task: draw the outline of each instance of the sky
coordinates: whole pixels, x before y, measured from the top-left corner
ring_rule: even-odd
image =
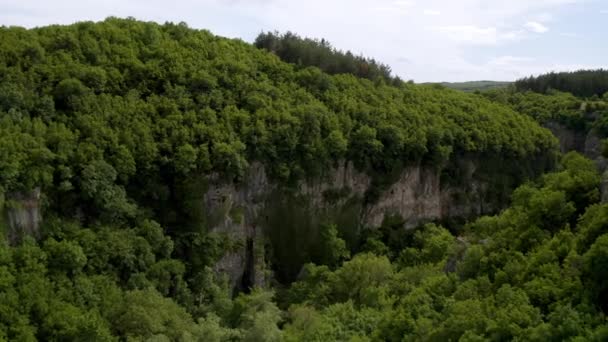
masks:
[[[0,25],[32,27],[54,24],[67,24],[87,20],[99,21],[109,16],[127,17],[163,23],[167,21],[187,23],[189,27],[209,30],[215,34],[252,42],[261,31],[291,31],[305,37],[324,38],[337,48],[368,56],[391,66],[393,73],[404,79],[419,82],[486,80],[510,81],[523,77],[551,71],[563,71],[587,68],[608,68],[608,46],[606,42],[608,30],[608,0],[299,0],[107,0],[103,1],[75,0],[0,0]]]

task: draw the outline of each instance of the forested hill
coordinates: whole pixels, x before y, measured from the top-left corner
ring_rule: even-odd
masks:
[[[564,336],[599,336],[603,318],[595,318],[604,308],[593,304],[606,298],[606,281],[600,272],[605,264],[604,206],[592,206],[575,237],[570,231],[589,204],[597,203],[599,178],[590,162],[575,154],[565,158],[559,171],[515,192],[512,211],[467,227],[469,241],[462,245],[448,230],[435,224],[408,231],[403,218],[386,215],[378,229],[357,225],[337,228],[337,221],[308,226],[321,246],[318,259],[297,256],[320,265],[305,267],[294,285],[271,276],[282,271],[275,252],[302,243],[289,234],[292,222],[307,221],[309,213],[293,215],[281,205],[292,195],[296,207],[306,207],[296,191],[304,181],[319,178],[342,160],[373,186],[388,186],[408,167],[418,170],[417,177],[447,182],[452,190],[466,182],[465,171],[478,170],[489,197],[506,198],[516,183],[555,166],[557,141],[532,118],[486,98],[433,85],[400,84],[378,76],[372,80],[347,73],[328,74],[318,67],[286,63],[274,54],[239,40],[230,40],[181,24],[158,24],[111,17],[103,22],[34,28],[0,27],[0,340],[85,341],[145,340],[254,341],[350,340],[453,339],[524,339],[531,332],[539,341]],[[233,190],[244,182],[253,165],[262,165],[269,190],[284,190],[276,203],[277,236],[291,244],[280,246],[255,225],[264,221],[243,222],[249,208],[231,207],[230,198],[217,192],[217,212],[203,212],[212,181]],[[240,276],[241,288],[230,286],[216,265],[225,254],[247,266]],[[251,232],[239,239],[212,231],[213,222],[229,222],[228,230],[248,224]],[[344,202],[344,188],[317,194],[320,202]],[[359,209],[379,198],[366,192],[347,203]],[[270,275],[265,288],[253,288],[252,271]],[[35,231],[14,231],[27,221],[35,221]],[[344,228],[351,228],[356,244],[347,244]],[[434,209],[440,211],[440,192],[434,192]],[[402,192],[414,192],[426,185],[418,183]],[[351,219],[360,219],[349,210],[339,213]],[[258,201],[254,191],[240,197]],[[467,195],[450,199],[467,204]],[[470,325],[459,323],[477,313]],[[570,317],[585,329],[567,324]],[[564,279],[565,291],[554,289]]]
[[[314,66],[329,74],[350,74],[371,80],[382,79],[386,82],[398,85],[404,82],[398,77],[392,75],[390,66],[379,62],[374,59],[360,55],[355,55],[350,51],[344,52],[332,46],[331,43],[324,39],[303,38],[296,34],[288,31],[284,35],[277,32],[263,32],[259,34],[254,43],[256,47],[264,49],[273,53],[280,57],[283,61],[294,64],[298,67],[303,67]]]
[[[518,90],[523,91],[529,90],[541,93],[546,93],[552,90],[556,90],[564,92],[568,92],[576,96],[585,97],[590,97],[595,96],[599,97],[608,92],[608,70],[599,69],[597,70],[580,70],[572,72],[553,72],[537,76],[532,76],[520,79],[515,82],[515,86]]]
[[[556,139],[530,119],[480,97],[430,86],[403,85],[396,87],[347,75],[330,76],[315,68],[298,69],[270,54],[243,42],[217,37],[206,31],[194,30],[183,24],[158,24],[112,18],[100,23],[83,22],[70,26],[52,26],[28,30],[20,28],[2,28],[0,32],[0,104],[3,140],[0,183],[5,192],[40,187],[80,192],[87,187],[87,170],[94,174],[107,168],[120,188],[134,181],[163,182],[160,175],[179,175],[217,171],[228,177],[239,178],[250,160],[260,160],[268,165],[272,177],[285,181],[316,174],[334,160],[341,158],[354,159],[362,169],[390,170],[400,164],[423,161],[438,163],[456,153],[500,153],[508,156],[527,157],[553,147]],[[123,203],[125,199],[103,199],[104,203]]]
[[[506,88],[512,84],[512,82],[490,81],[478,81],[456,82],[445,82],[439,83],[448,88],[464,91],[466,92],[483,91]]]

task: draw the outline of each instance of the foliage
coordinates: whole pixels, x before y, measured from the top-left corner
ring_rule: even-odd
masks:
[[[489,90],[506,88],[512,84],[512,82],[488,81],[468,81],[466,82],[444,82],[440,83],[441,85],[451,89],[460,90],[466,92],[485,91]]]
[[[289,32],[282,34],[278,32],[263,32],[258,35],[255,41],[254,45],[259,48],[265,49],[277,55],[284,61],[295,64],[302,67],[314,66],[331,75],[338,74],[350,74],[371,80],[382,79],[386,82],[397,85],[402,84],[402,81],[397,77],[392,77],[390,66],[378,62],[371,58],[367,58],[363,56],[355,56],[352,52],[348,51],[344,52],[335,48],[325,39],[320,40],[307,38],[302,38],[296,34]],[[326,82],[317,85],[321,88],[330,85]]]
[[[600,69],[596,70],[580,70],[572,72],[553,72],[534,77],[534,76],[521,79],[515,82],[515,87],[519,90],[530,90],[541,93],[545,93],[551,89],[572,93],[576,96],[584,97],[601,96],[608,92],[608,70]]]
[[[592,340],[604,337],[608,326],[606,319],[606,256],[608,237],[606,218],[608,204],[595,204],[599,198],[593,194],[598,188],[599,178],[592,162],[573,152],[562,159],[561,170],[544,176],[534,183],[523,185],[514,192],[512,205],[498,216],[480,218],[466,226],[464,234],[456,239],[440,226],[428,225],[410,234],[392,235],[392,243],[379,235],[369,235],[370,240],[382,240],[402,251],[397,261],[391,264],[387,258],[366,254],[358,254],[334,271],[322,266],[308,265],[300,280],[290,286],[287,304],[291,305],[285,330],[286,340],[347,340],[357,338],[374,341],[439,340]],[[585,212],[576,227],[570,225],[577,222],[575,212]],[[393,219],[382,226],[398,225],[398,221]],[[454,271],[446,266],[456,262]]]
[[[15,246],[0,238],[0,340],[90,341],[139,340],[271,341],[328,340],[480,340],[596,338],[606,337],[605,307],[596,304],[606,302],[606,206],[597,203],[599,178],[590,162],[574,154],[564,157],[560,170],[516,190],[511,207],[497,216],[481,218],[467,225],[465,235],[457,237],[436,223],[405,232],[401,218],[388,216],[380,230],[367,233],[367,241],[348,247],[336,222],[311,223],[288,210],[301,202],[276,204],[275,210],[283,210],[282,232],[297,232],[283,248],[309,252],[293,263],[309,260],[294,284],[275,284],[275,291],[255,288],[233,297],[232,288],[212,267],[215,261],[238,242],[208,230],[213,213],[201,213],[201,197],[207,191],[206,176],[216,175],[229,182],[242,180],[252,162],[262,162],[273,183],[292,189],[302,180],[320,176],[339,160],[347,160],[374,177],[374,185],[384,186],[407,165],[435,166],[437,171],[467,155],[506,165],[532,165],[540,158],[553,158],[557,140],[531,118],[513,111],[510,104],[439,87],[396,83],[385,66],[368,59],[337,52],[324,43],[294,38],[294,51],[302,55],[300,65],[287,64],[272,54],[241,41],[224,39],[183,24],[158,24],[111,17],[102,22],[35,28],[1,27],[0,34],[0,193],[3,197],[40,188],[45,217],[39,242],[27,237]],[[323,61],[304,62],[306,50]],[[512,168],[505,168],[492,177],[508,176]],[[555,95],[570,105],[570,97]]]
[[[182,192],[191,192],[188,186],[195,175],[217,173],[227,180],[241,180],[251,161],[262,161],[273,180],[292,185],[300,180],[320,175],[339,159],[351,159],[361,169],[382,178],[408,164],[425,163],[439,167],[455,156],[467,153],[496,154],[509,161],[529,160],[555,148],[556,142],[549,132],[508,108],[476,96],[431,86],[404,84],[393,86],[347,74],[331,75],[315,67],[298,67],[281,61],[274,55],[244,42],[217,37],[206,31],[190,29],[184,23],[159,25],[128,19],[109,18],[100,23],[84,22],[68,26],[51,26],[27,30],[15,27],[0,27],[0,129],[0,187],[7,193],[41,187],[54,210],[67,214],[77,208],[88,218],[117,222],[131,219],[137,214],[135,204],[153,210],[163,225],[191,230],[189,206]],[[387,72],[386,68],[369,60],[353,57],[352,62],[377,65],[366,69],[370,74]],[[321,43],[322,62],[341,55]],[[297,43],[317,45],[290,35]]]
[[[584,101],[576,97],[570,93],[554,91],[550,91],[545,94],[541,94],[530,91],[516,91],[512,88],[489,91],[480,94],[496,102],[508,105],[516,111],[529,116],[533,118],[537,121],[544,124],[550,121],[556,121],[572,128],[585,129],[585,112],[581,110]]]

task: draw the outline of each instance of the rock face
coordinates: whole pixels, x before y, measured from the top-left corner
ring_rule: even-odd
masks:
[[[601,200],[602,203],[608,203],[608,171],[604,171],[602,175],[600,188]]]
[[[219,177],[213,176],[209,179],[203,206],[207,216],[207,226],[211,232],[224,234],[237,241],[236,248],[226,253],[215,265],[215,271],[228,275],[232,287],[243,289],[253,285],[262,286],[267,281],[265,257],[269,239],[267,235],[272,235],[270,241],[287,241],[275,244],[288,245],[293,242],[293,250],[297,250],[299,242],[298,232],[288,231],[290,225],[302,224],[305,230],[325,221],[347,226],[352,230],[377,227],[381,225],[386,215],[398,215],[404,219],[406,227],[413,227],[431,221],[457,217],[468,217],[497,209],[484,201],[487,186],[474,180],[476,170],[473,163],[465,163],[464,167],[472,180],[462,187],[451,187],[443,184],[439,171],[419,166],[407,167],[392,185],[380,193],[375,201],[366,202],[366,194],[372,187],[371,177],[356,170],[352,163],[341,161],[322,178],[302,182],[294,189],[285,190],[269,180],[262,164],[253,162],[241,184],[222,182]]]
[[[602,139],[595,130],[592,129],[587,131],[570,128],[560,123],[554,121],[550,121],[543,125],[547,128],[558,138],[560,145],[560,149],[563,154],[572,151],[576,151],[584,155],[588,158],[596,161],[600,170],[603,171],[608,167],[608,163],[602,155]],[[587,120],[591,123],[598,118],[596,114],[587,114]]]
[[[572,151],[576,151],[595,161],[599,170],[602,174],[602,181],[600,189],[601,195],[601,201],[604,203],[608,202],[608,171],[608,160],[602,154],[602,138],[592,129],[587,132],[566,127],[566,126],[556,122],[549,122],[544,126],[551,130],[553,134],[557,137],[560,143],[560,149],[563,154]],[[591,122],[597,119],[597,115],[589,114],[587,119]]]
[[[269,182],[262,164],[253,163],[248,171],[245,181],[238,186],[233,183],[220,182],[218,174],[210,177],[208,189],[204,197],[204,209],[207,214],[207,224],[212,232],[223,234],[240,242],[240,248],[226,252],[215,265],[215,271],[227,275],[232,287],[244,289],[254,285],[263,287],[265,280],[265,269],[263,249],[264,240],[258,230],[256,221],[263,207],[266,194],[274,188]]]
[[[40,208],[40,189],[36,189],[26,193],[21,192],[11,194],[7,199],[3,213],[5,217],[8,229],[7,234],[8,240],[10,244],[15,244],[22,240],[24,236],[31,236],[35,238],[39,238],[39,226],[42,218]]]
[[[551,121],[544,124],[544,126],[548,129],[558,138],[560,146],[560,152],[565,153],[572,151],[576,151],[582,153],[585,151],[586,142],[587,138],[587,133],[569,128],[562,124],[554,121]]]

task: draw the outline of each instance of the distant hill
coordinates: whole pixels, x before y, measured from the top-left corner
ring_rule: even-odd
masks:
[[[390,66],[379,62],[372,58],[365,57],[361,55],[355,55],[350,51],[345,52],[334,47],[325,39],[318,39],[304,38],[292,32],[287,32],[283,34],[276,32],[263,32],[259,34],[255,41],[254,45],[259,48],[269,51],[275,54],[284,61],[295,65],[299,68],[314,66],[329,74],[351,74],[364,79],[375,80],[380,77],[392,85],[399,85],[403,81],[398,77],[392,75]]]
[[[438,83],[448,88],[459,90],[466,92],[473,92],[478,90],[481,91],[486,90],[503,88],[508,86],[512,84],[512,82],[481,80],[483,81],[452,82],[446,82]]]
[[[557,90],[571,93],[576,96],[583,97],[602,96],[608,92],[608,70],[600,69],[596,70],[580,70],[572,72],[552,72],[535,77],[533,76],[517,80],[515,84],[516,89],[520,91],[525,91],[529,90],[540,93],[546,93],[550,90]]]

